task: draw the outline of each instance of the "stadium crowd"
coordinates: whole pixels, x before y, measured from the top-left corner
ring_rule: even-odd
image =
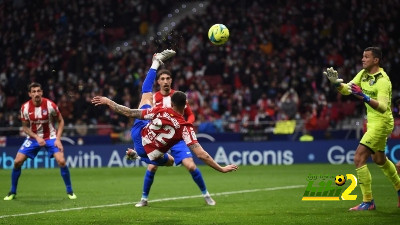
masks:
[[[105,108],[106,114],[94,108],[89,102],[93,95],[103,95],[132,108],[136,107],[140,98],[138,91],[154,53],[170,47],[178,53],[165,67],[173,73],[174,89],[186,92],[193,111],[197,117],[198,130],[209,132],[249,132],[253,130],[267,130],[274,121],[291,119],[304,120],[306,130],[334,128],[346,117],[361,116],[364,110],[361,102],[352,97],[341,97],[323,76],[322,71],[328,67],[335,67],[346,82],[361,68],[360,51],[369,46],[380,46],[384,54],[384,67],[392,79],[394,100],[400,97],[400,57],[398,51],[400,43],[398,12],[400,12],[400,0],[390,0],[374,2],[357,0],[319,1],[308,1],[216,0],[208,4],[204,14],[196,13],[177,22],[172,31],[159,26],[164,18],[174,17],[185,2],[168,0],[156,1],[137,0],[101,1],[61,0],[21,1],[3,0],[0,5],[0,127],[19,127],[20,123],[18,119],[19,107],[28,99],[26,87],[32,80],[41,83],[44,89],[44,95],[58,104],[67,126],[76,126],[76,134],[85,135],[87,125],[114,125],[114,131],[122,131],[130,127],[130,121],[113,113]],[[230,30],[230,40],[223,46],[213,46],[207,39],[208,28],[215,23],[224,23]],[[151,31],[160,32],[153,41],[143,42]],[[2,135],[11,135],[13,131],[2,131]],[[110,133],[106,130],[99,129],[99,133]],[[125,45],[124,50],[114,46]]]

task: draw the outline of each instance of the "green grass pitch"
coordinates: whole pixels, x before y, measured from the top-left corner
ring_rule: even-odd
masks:
[[[207,206],[189,173],[183,167],[159,168],[150,195],[149,207],[135,208],[134,204],[140,199],[145,168],[105,168],[71,169],[73,188],[79,199],[73,200],[67,199],[64,186],[58,169],[49,169],[23,170],[20,178],[17,198],[12,201],[0,201],[0,224],[118,224],[398,224],[400,210],[397,206],[397,194],[388,180],[374,163],[369,165],[373,179],[373,192],[377,207],[377,211],[349,212],[348,209],[362,201],[359,186],[350,194],[358,194],[357,201],[300,201],[308,183],[306,179],[309,174],[355,174],[354,165],[301,164],[288,166],[241,166],[237,172],[223,174],[205,166],[199,166],[209,191],[217,202],[217,206]],[[0,170],[0,193],[6,194],[9,190],[11,170]]]

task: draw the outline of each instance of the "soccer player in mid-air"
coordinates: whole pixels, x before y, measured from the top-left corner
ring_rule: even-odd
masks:
[[[157,106],[153,108],[153,100],[152,87],[156,77],[156,72],[158,68],[166,60],[176,54],[173,50],[166,50],[153,56],[153,62],[142,85],[142,96],[138,109],[133,109],[120,105],[105,97],[99,96],[95,96],[92,100],[93,105],[107,105],[114,111],[122,115],[136,119],[131,131],[131,136],[134,143],[135,150],[129,149],[127,154],[133,158],[139,158],[148,164],[159,166],[172,166],[174,163],[174,158],[166,152],[182,140],[184,141],[191,151],[195,153],[197,157],[216,170],[224,173],[238,170],[238,166],[233,164],[222,167],[212,159],[212,158],[201,146],[198,142],[194,130],[193,125],[185,120],[183,116],[187,102],[186,96],[183,92],[175,91],[171,96],[171,107],[167,107]]]
[[[11,176],[11,190],[3,200],[12,200],[16,198],[18,180],[21,174],[21,167],[28,157],[32,159],[36,157],[39,151],[42,147],[46,149],[50,157],[54,157],[60,168],[61,175],[65,183],[67,195],[69,199],[75,199],[77,198],[72,189],[69,170],[64,157],[64,149],[61,141],[61,137],[64,126],[64,120],[56,104],[48,99],[42,97],[43,91],[40,84],[34,82],[29,85],[28,89],[29,97],[32,98],[21,106],[21,116],[23,131],[27,134],[27,138],[21,146],[14,160],[14,167]],[[56,122],[58,125],[56,130],[55,126]]]
[[[201,191],[207,204],[210,205],[216,205],[215,201],[211,197],[206,187],[202,174],[194,162],[192,154],[183,140],[180,141],[169,150],[174,159],[176,165],[182,164],[188,170],[192,177],[195,182]],[[171,71],[164,69],[157,72],[157,83],[160,88],[153,96],[153,102],[154,106],[171,107],[171,97],[175,90],[171,88],[172,80]],[[158,166],[152,164],[148,164],[146,172],[144,177],[143,190],[141,200],[134,206],[139,207],[147,206],[149,193],[154,180],[154,177],[158,168]],[[184,110],[184,114],[188,123],[193,123],[195,119],[195,115],[190,108],[189,104],[187,104]]]
[[[388,136],[392,133],[394,122],[391,109],[392,85],[390,80],[384,69],[380,67],[382,56],[382,52],[380,48],[376,47],[369,47],[364,50],[362,60],[362,69],[349,83],[344,84],[342,79],[339,79],[337,71],[332,68],[328,68],[324,73],[327,77],[336,87],[339,92],[344,95],[352,94],[364,102],[367,110],[367,131],[363,136],[355,152],[354,160],[359,183],[363,196],[363,203],[349,209],[352,211],[371,210],[376,209],[372,193],[371,185],[372,181],[371,175],[367,165],[367,161],[371,156],[374,162],[378,165],[386,176],[392,183],[398,194],[398,207],[400,207],[400,179],[394,164],[387,158],[384,152]]]

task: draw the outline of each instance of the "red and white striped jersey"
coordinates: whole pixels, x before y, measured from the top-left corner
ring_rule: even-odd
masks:
[[[164,153],[166,152],[173,146],[183,139],[187,145],[198,143],[193,126],[191,123],[186,122],[182,115],[176,112],[172,108],[160,107],[156,107],[154,108],[150,108],[142,111],[142,118],[146,120],[152,120],[141,130],[142,142],[143,146],[147,154],[152,152],[156,149]]]
[[[171,97],[175,90],[171,89],[169,95],[165,95],[165,96],[159,91],[153,94],[153,106],[156,107],[171,107]],[[194,114],[191,109],[188,103],[186,103],[184,114],[187,118],[187,122],[192,123],[194,122],[195,118]]]
[[[60,112],[56,104],[50,100],[46,98],[42,98],[41,106],[36,107],[31,99],[22,105],[20,113],[20,117],[22,121],[29,121],[31,130],[39,136],[46,140],[48,139],[52,139],[56,138],[55,120],[59,116]]]
[[[154,107],[171,107],[171,97],[175,90],[171,89],[170,94],[165,96],[159,91],[157,91],[157,92],[153,94],[153,103]]]

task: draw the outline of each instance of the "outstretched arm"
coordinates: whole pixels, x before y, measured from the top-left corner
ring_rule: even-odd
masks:
[[[238,166],[234,164],[229,165],[222,167],[217,163],[213,160],[213,159],[202,147],[199,143],[196,143],[189,146],[188,147],[195,153],[198,158],[211,167],[220,172],[225,173],[233,171],[236,171],[238,168]]]
[[[351,93],[350,87],[348,84],[344,84],[343,81],[343,79],[338,78],[338,72],[331,67],[330,68],[326,68],[328,69],[322,73],[327,77],[327,78],[336,88],[342,95],[350,95]]]
[[[137,118],[141,118],[142,112],[142,110],[138,109],[131,109],[125,106],[118,104],[110,99],[106,98],[108,97],[99,96],[95,96],[91,101],[95,106],[102,105],[107,105],[115,112],[119,114],[123,115],[127,117]]]

